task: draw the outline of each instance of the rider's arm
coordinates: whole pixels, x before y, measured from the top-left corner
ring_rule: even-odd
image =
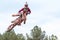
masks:
[[[23,7],[22,9],[17,12],[19,13],[25,9]]]
[[[31,14],[31,11],[28,7],[28,10]]]

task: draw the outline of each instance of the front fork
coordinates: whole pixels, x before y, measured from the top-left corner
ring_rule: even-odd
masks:
[[[8,28],[7,32],[11,31],[16,25],[17,24],[11,24]]]

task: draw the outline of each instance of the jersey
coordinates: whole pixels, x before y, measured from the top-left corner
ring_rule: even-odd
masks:
[[[31,10],[28,8],[21,8],[23,9],[19,10],[19,14],[22,10],[23,12],[24,13],[29,13],[27,12],[31,13]]]

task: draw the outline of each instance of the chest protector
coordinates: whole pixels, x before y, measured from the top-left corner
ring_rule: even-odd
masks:
[[[28,8],[24,8],[23,12],[24,10],[24,12],[28,12]]]

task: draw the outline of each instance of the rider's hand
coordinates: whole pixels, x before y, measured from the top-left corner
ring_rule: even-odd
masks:
[[[30,14],[30,12],[27,13]]]

